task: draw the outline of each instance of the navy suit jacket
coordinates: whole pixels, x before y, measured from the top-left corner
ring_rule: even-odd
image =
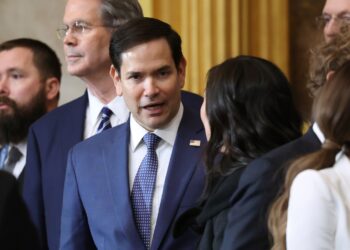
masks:
[[[75,146],[71,151],[69,156],[64,191],[61,223],[61,234],[60,249],[134,249],[146,249],[139,235],[133,216],[130,197],[128,162],[130,131],[129,122],[127,122],[82,142]],[[199,238],[189,230],[179,238],[175,239],[172,235],[173,224],[177,217],[187,209],[195,204],[203,190],[204,182],[204,168],[202,163],[203,149],[206,140],[204,130],[198,115],[185,108],[183,117],[179,126],[167,173],[157,221],[152,242],[151,249],[194,249]],[[201,146],[190,146],[190,140],[201,140]]]
[[[86,92],[84,95],[71,102],[61,106],[55,109],[41,118],[33,124],[29,131],[28,140],[26,166],[24,170],[24,179],[23,196],[34,224],[38,230],[39,237],[43,249],[58,250],[60,234],[60,223],[64,181],[66,170],[68,152],[74,145],[83,140],[84,132],[86,108],[88,104],[88,97]],[[189,107],[198,112],[202,103],[202,97],[189,92],[182,91],[182,100],[184,107]]]
[[[281,188],[284,182],[284,176],[287,168],[290,162],[297,157],[318,150],[321,144],[311,127],[305,135],[272,151],[250,163],[242,175],[237,190],[231,198],[231,207],[228,216],[228,223],[226,227],[223,243],[221,249],[225,250],[229,249],[232,250],[266,250],[271,249],[271,245],[270,238],[267,226],[267,221],[269,209]]]

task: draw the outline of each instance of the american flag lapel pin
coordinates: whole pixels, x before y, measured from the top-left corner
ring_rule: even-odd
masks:
[[[192,146],[196,147],[200,147],[201,143],[201,141],[199,140],[190,140],[190,141],[189,145]]]

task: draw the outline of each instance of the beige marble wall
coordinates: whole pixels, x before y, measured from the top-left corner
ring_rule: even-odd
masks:
[[[63,54],[62,43],[57,37],[55,32],[56,28],[61,22],[64,10],[65,0],[0,0],[0,42],[15,38],[26,37],[37,39],[46,43],[55,50],[61,60],[63,71],[63,76],[61,90],[61,104],[73,99],[81,95],[85,88],[83,83],[78,78],[69,76],[67,72]]]

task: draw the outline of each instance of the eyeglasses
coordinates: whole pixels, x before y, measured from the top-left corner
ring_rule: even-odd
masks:
[[[338,16],[333,16],[328,14],[324,14],[316,18],[316,22],[319,28],[323,29],[325,26],[329,24],[332,19],[339,24],[341,25],[339,26],[345,26],[350,25],[350,13],[345,13]]]
[[[70,25],[61,25],[56,31],[58,38],[62,40],[65,38],[69,30],[71,33],[72,34],[77,35],[81,35],[88,32],[89,31],[95,27],[108,27],[113,28],[113,26],[103,25],[94,25],[88,24],[84,22],[80,21],[75,21],[74,23],[69,26]]]

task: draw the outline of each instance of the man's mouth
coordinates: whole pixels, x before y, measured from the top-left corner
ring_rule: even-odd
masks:
[[[66,61],[69,62],[73,62],[81,58],[82,56],[78,54],[70,54],[66,56]]]
[[[145,111],[151,112],[152,115],[155,115],[161,113],[161,112],[163,108],[164,104],[163,102],[158,102],[160,103],[155,103],[149,104],[142,106],[142,109],[147,110]]]

